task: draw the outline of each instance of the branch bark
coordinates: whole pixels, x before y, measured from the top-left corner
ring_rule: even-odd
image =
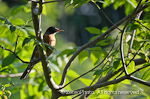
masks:
[[[46,54],[42,47],[38,45],[38,49],[40,58],[42,63],[44,74],[46,81],[49,87],[50,88],[51,88],[53,93],[55,93],[55,98],[54,95],[52,95],[52,99],[54,98],[54,99],[59,98],[59,91],[55,90],[59,88],[60,87],[56,84],[51,76],[51,72],[49,67],[49,63],[47,59]],[[38,17],[37,13],[35,13],[34,9],[37,8],[37,4],[36,2],[32,2],[32,9],[31,7],[32,11],[32,15],[33,23],[36,35],[37,40],[41,42],[43,42],[43,36],[41,34],[41,15],[40,15],[39,19],[40,18],[39,20]],[[42,0],[38,1],[41,2],[40,4],[39,2],[39,7],[43,7],[42,6]],[[43,10],[38,10],[41,11]],[[41,9],[43,8],[39,8]],[[39,13],[41,14],[41,12]]]

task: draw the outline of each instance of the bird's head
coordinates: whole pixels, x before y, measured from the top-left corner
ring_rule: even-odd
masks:
[[[55,27],[50,27],[46,30],[45,34],[54,34],[58,33],[62,31],[63,31],[65,30],[61,30]]]

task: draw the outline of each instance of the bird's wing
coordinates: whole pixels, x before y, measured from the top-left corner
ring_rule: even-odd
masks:
[[[30,64],[29,62],[28,66],[20,78],[22,80],[26,79],[34,66],[39,62],[41,61],[37,58],[35,58],[35,55],[38,50],[37,45],[36,45],[33,52],[32,56],[30,60]]]

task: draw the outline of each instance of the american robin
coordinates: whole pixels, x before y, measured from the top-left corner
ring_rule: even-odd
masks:
[[[44,41],[44,43],[46,43],[52,46],[53,47],[55,47],[56,42],[55,35],[57,33],[62,31],[64,30],[61,30],[55,27],[49,27],[46,31],[43,37]],[[30,63],[29,63],[27,68],[24,72],[20,78],[22,80],[26,79],[28,76],[32,68],[39,62],[40,62],[38,50],[37,45],[36,45],[33,52],[31,59],[30,58]],[[52,53],[52,49],[50,49],[47,47],[46,46],[46,51],[47,57]]]

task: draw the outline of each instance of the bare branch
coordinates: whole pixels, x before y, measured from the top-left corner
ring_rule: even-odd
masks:
[[[94,70],[98,67],[103,63],[104,63],[104,62],[110,54],[112,51],[116,43],[118,36],[117,36],[113,45],[111,49],[104,59],[101,61],[103,62],[101,62],[96,66],[90,70],[76,78],[71,81],[62,87],[61,89],[65,87],[71,83],[76,80],[89,73]]]
[[[30,62],[23,61],[16,53],[11,50],[4,47],[0,45],[1,48],[10,52],[15,55],[15,57],[19,59],[22,63],[27,63],[28,64]]]
[[[131,77],[126,78],[136,82],[140,83],[149,87],[150,87],[150,83],[147,82],[143,80],[133,76],[129,76]]]
[[[134,39],[136,32],[136,28],[133,32],[132,37],[130,42],[129,51],[128,50],[129,54],[128,52],[128,58],[130,58],[130,54],[131,52]],[[143,11],[141,11],[141,12],[137,14],[135,19],[139,19]]]
[[[102,13],[107,20],[114,26],[119,30],[122,32],[123,31],[119,28],[117,28],[119,27],[115,25],[108,17],[100,7],[97,3],[93,1],[93,2],[98,8]]]
[[[128,75],[132,75],[137,72],[145,68],[150,66],[150,64],[147,65],[137,69]]]
[[[132,58],[132,60],[131,58],[129,62],[126,66],[128,67],[132,61],[134,61],[135,58],[138,53],[139,55],[139,52],[146,42],[147,41],[143,42],[142,46],[140,46],[139,50],[138,50]],[[117,78],[122,75],[123,71],[116,77]],[[136,63],[136,62],[135,61],[135,63]]]
[[[0,78],[13,77],[19,77],[23,74],[21,73],[17,73],[15,74],[5,74],[7,75],[0,74]]]
[[[137,20],[133,20],[137,22],[147,29],[150,30],[150,28],[149,28],[144,25],[139,21]]]
[[[111,27],[104,33],[98,37],[91,41],[85,44],[79,49],[78,49],[70,59],[65,68],[63,72],[62,79],[61,78],[61,83],[58,85],[63,86],[64,85],[66,77],[67,72],[71,64],[78,54],[85,49],[98,42],[104,38],[109,34],[112,32],[110,31],[112,31],[117,27],[113,26]],[[117,26],[121,25],[123,23],[128,20],[129,16],[130,18],[132,14],[131,14],[127,16],[115,24]],[[148,5],[144,5],[146,6],[139,7],[135,13],[137,14],[138,13],[144,9],[150,6]]]
[[[145,59],[141,58],[133,60],[135,64],[135,65],[139,65],[147,62]],[[150,58],[150,56],[147,57]]]
[[[56,84],[51,76],[51,72],[49,67],[49,63],[47,59],[46,54],[42,47],[38,45],[38,49],[40,58],[42,63],[44,74],[46,81],[49,87],[50,88],[51,88],[53,93],[57,93],[56,96],[57,94],[57,98],[59,98],[59,91],[55,90],[59,88],[60,87]],[[43,42],[43,37],[42,39],[43,35],[42,37],[41,33],[41,14],[39,18],[40,18],[40,19],[38,19],[38,15],[35,14],[33,10],[35,7],[36,9],[37,3],[33,2],[32,3],[32,9],[31,7],[32,11],[32,15],[33,23],[36,35],[37,40]],[[52,99],[53,97],[55,95],[52,95]],[[43,0],[39,1],[42,2],[42,1]]]
[[[52,1],[46,1],[42,3],[44,4],[49,3],[58,2],[67,1],[65,0],[56,0]]]
[[[128,78],[126,77],[128,76],[125,76],[121,77],[121,78],[110,81],[104,82],[97,84],[95,84],[92,86],[85,87],[80,89],[74,90],[74,92],[83,91],[90,91],[88,90],[93,91],[99,88],[113,84],[119,83],[120,82]],[[60,95],[62,96],[67,96],[76,94],[78,93],[70,93],[72,92],[68,93],[70,92],[65,93],[65,92]],[[81,93],[84,94],[86,93]]]
[[[128,75],[127,67],[126,66],[123,52],[123,40],[124,34],[129,23],[133,17],[136,13],[137,10],[140,6],[142,0],[140,0],[136,8],[127,21],[122,31],[120,43],[120,50],[122,62],[124,69],[125,74]]]
[[[48,1],[42,2],[42,4],[51,3],[56,2],[60,2],[65,1],[67,0],[51,0],[53,1]],[[39,1],[33,0],[29,0],[36,3],[40,3]]]
[[[31,1],[37,6],[33,6],[32,10],[35,15],[40,15],[42,12],[43,6],[42,2],[44,2],[44,0],[38,0],[40,1],[34,0],[29,0]],[[38,5],[36,3],[39,3],[39,8]]]
[[[118,71],[115,71],[115,72],[111,71],[104,77],[102,79],[99,79],[96,84],[102,83],[108,81],[109,79],[112,78],[114,75],[118,74],[120,71],[122,71],[123,68],[121,68]],[[140,59],[133,60],[135,62],[135,65],[138,65],[147,62],[144,59],[141,58]],[[135,11],[136,14],[148,7],[149,7],[149,5],[145,5],[138,8],[137,11]],[[128,20],[129,17],[132,15],[132,13],[126,17],[124,18],[125,20],[122,19],[121,21],[124,21],[122,23],[125,22],[126,20]],[[83,99],[84,97],[83,97],[84,95],[81,96],[80,99]],[[86,95],[86,97],[90,96],[90,94]],[[148,57],[150,57],[149,55]],[[141,63],[140,61],[142,61]],[[120,21],[118,22],[119,23]],[[114,26],[111,26],[114,27]],[[127,18],[127,19],[126,19]],[[96,89],[95,89],[96,90]]]

